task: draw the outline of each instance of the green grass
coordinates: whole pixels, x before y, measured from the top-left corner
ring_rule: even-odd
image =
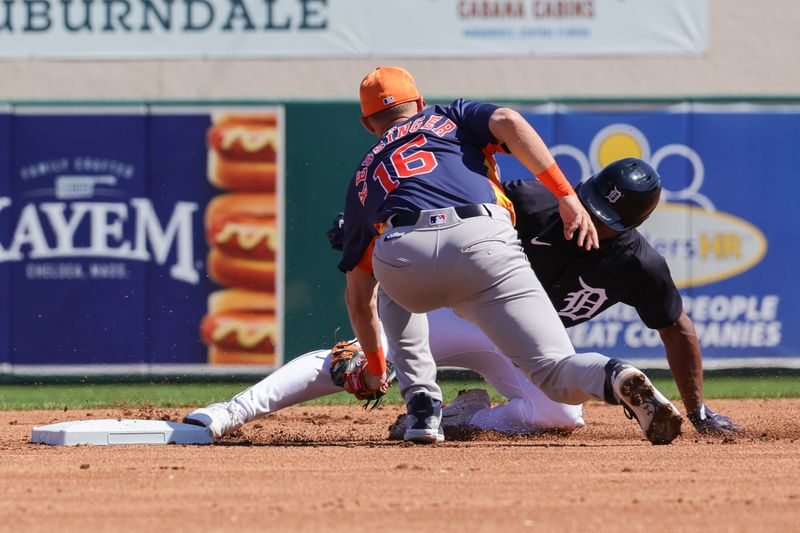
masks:
[[[186,407],[202,405],[227,399],[249,386],[249,383],[114,384],[76,385],[49,384],[45,385],[0,385],[0,410],[37,409],[72,409],[127,406]],[[723,398],[800,398],[800,376],[780,376],[776,377],[707,377],[705,384],[705,395],[706,399]],[[503,401],[503,397],[482,381],[445,381],[441,383],[446,402],[453,401],[459,390],[480,387],[488,389],[493,401]],[[343,392],[310,402],[305,405],[336,405],[353,404],[355,399]],[[656,378],[653,383],[673,400],[678,397],[675,383],[668,378]],[[393,386],[385,399],[386,403],[401,403],[398,387]]]

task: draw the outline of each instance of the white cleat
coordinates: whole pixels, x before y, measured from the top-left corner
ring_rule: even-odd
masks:
[[[633,367],[627,366],[621,370],[614,378],[612,385],[615,396],[622,405],[628,418],[635,418],[639,423],[645,435],[650,442],[655,445],[671,443],[681,432],[682,417],[679,412],[669,400],[655,388],[643,372]]]
[[[404,440],[404,436],[406,428],[407,421],[407,414],[400,414],[397,418],[389,427],[389,440]]]
[[[234,402],[223,402],[211,404],[204,408],[198,408],[186,415],[182,422],[208,428],[215,439],[231,433],[240,428],[245,422],[244,417],[238,405]]]
[[[442,408],[442,420],[441,424],[447,433],[449,429],[460,430],[468,429],[472,427],[471,420],[474,414],[482,410],[490,407],[490,399],[488,393],[482,389],[461,390],[456,398],[449,406]]]

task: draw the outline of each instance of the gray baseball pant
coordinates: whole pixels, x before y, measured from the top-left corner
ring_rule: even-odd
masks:
[[[380,284],[379,313],[396,366],[401,392],[407,401],[416,392],[424,392],[441,400],[441,392],[436,382],[436,368],[428,344],[428,322],[424,313],[446,306],[477,326],[553,401],[577,405],[591,399],[603,399],[606,357],[597,353],[576,354],[558,315],[525,256],[506,209],[492,204],[484,204],[491,215],[460,219],[453,208],[423,211],[414,226],[392,227],[390,218],[387,229],[376,242],[373,258],[374,275]]]

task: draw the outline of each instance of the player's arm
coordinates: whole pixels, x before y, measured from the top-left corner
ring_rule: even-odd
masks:
[[[368,371],[365,377],[365,385],[371,389],[377,389],[383,386],[386,380],[386,361],[381,344],[381,333],[377,307],[377,282],[370,272],[359,265],[346,273],[346,279],[345,300],[352,328],[368,361]],[[372,251],[371,246],[366,253],[371,255]]]
[[[683,308],[682,299],[674,283],[665,260],[639,234],[638,238],[644,242],[635,255],[641,269],[637,275],[631,275],[631,296],[623,301],[634,306],[645,325],[658,331],[664,345],[669,366],[687,411],[690,412],[703,404],[703,375],[701,349],[693,323]]]
[[[346,274],[347,287],[345,296],[352,327],[358,339],[364,339],[360,345],[365,352],[377,352],[378,356],[383,354],[381,341],[382,337],[382,332],[376,308],[376,291],[377,283],[373,276],[369,274],[368,269],[357,266],[355,269]],[[339,213],[334,219],[326,234],[332,249],[341,251],[343,247],[344,233],[344,213]],[[378,366],[386,365],[385,359]],[[376,367],[374,363],[367,368]],[[368,307],[363,304],[369,302]],[[369,346],[369,350],[362,347]],[[371,252],[372,248],[367,251]]]
[[[676,324],[658,330],[660,334],[665,347],[669,365],[685,405],[688,417],[697,431],[701,433],[720,434],[734,434],[739,432],[739,428],[732,419],[719,413],[714,412],[704,404],[703,393],[703,375],[701,349],[693,322],[683,311]]]
[[[636,302],[626,302],[635,306],[641,319],[648,327],[658,330],[666,351],[667,360],[687,412],[688,417],[698,432],[723,434],[738,431],[736,424],[728,417],[714,412],[704,404],[703,391],[703,371],[701,347],[694,324],[683,308],[682,299],[671,277],[665,260],[648,245],[643,247],[637,256],[644,267],[644,274],[635,293],[638,298]]]
[[[658,329],[658,331],[665,347],[668,363],[687,411],[692,412],[701,406],[703,402],[703,374],[701,350],[693,322],[684,310],[674,325]]]
[[[346,273],[346,291],[345,296],[347,308],[351,324],[362,348],[366,352],[377,352],[380,346],[380,329],[377,310],[377,281],[369,274],[358,267]]]
[[[588,213],[582,205],[573,189],[560,170],[548,148],[536,131],[518,112],[508,108],[500,107],[494,111],[490,118],[489,129],[498,141],[508,147],[509,151],[558,198],[560,215],[564,222],[564,234],[566,239],[570,240],[577,231],[577,244],[588,249],[600,247],[596,230]]]

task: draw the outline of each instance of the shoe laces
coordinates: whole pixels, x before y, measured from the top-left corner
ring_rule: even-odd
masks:
[[[228,423],[232,426],[241,426],[243,423],[243,414],[240,407],[233,401],[225,402],[221,410],[227,415]]]

